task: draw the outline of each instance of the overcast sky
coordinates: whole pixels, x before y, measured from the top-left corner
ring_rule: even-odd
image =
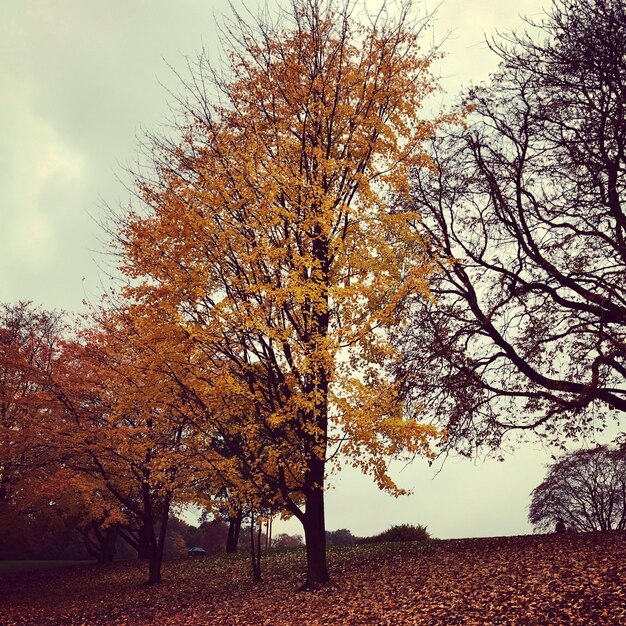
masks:
[[[102,255],[104,235],[97,222],[105,204],[116,206],[127,201],[125,166],[134,163],[142,130],[156,131],[168,116],[166,87],[176,91],[178,82],[169,66],[184,73],[186,55],[193,57],[203,46],[216,58],[220,55],[215,18],[230,11],[225,0],[0,0],[0,266],[0,302],[28,299],[46,308],[81,312],[83,298],[96,299],[106,277],[97,267],[107,263]],[[369,479],[345,470],[330,481],[334,486],[327,496],[327,528],[349,528],[357,535],[374,534],[396,523],[426,523],[433,535],[441,538],[521,534],[532,531],[526,520],[530,492],[543,478],[550,453],[538,444],[523,445],[504,462],[449,459],[430,468],[421,460],[396,471],[400,485],[416,490],[414,496],[396,499],[379,493]],[[497,62],[484,43],[484,36],[521,27],[520,15],[540,15],[548,0],[446,0],[440,8],[429,37],[438,42],[449,32],[444,48],[447,55],[436,71],[442,76],[449,102],[463,86],[486,80]],[[296,522],[283,527],[298,532]]]

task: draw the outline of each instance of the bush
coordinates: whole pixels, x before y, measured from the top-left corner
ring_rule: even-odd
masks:
[[[350,530],[346,529],[340,529],[333,531],[326,531],[326,542],[327,546],[342,545],[349,545],[353,544],[357,542],[357,538],[352,534]]]
[[[374,536],[362,538],[357,542],[362,544],[388,542],[424,541],[431,538],[426,526],[418,525],[403,524],[393,526],[384,532]]]
[[[304,545],[303,539],[301,535],[296,534],[294,535],[290,535],[286,533],[281,533],[272,540],[272,548],[289,548],[300,547]]]

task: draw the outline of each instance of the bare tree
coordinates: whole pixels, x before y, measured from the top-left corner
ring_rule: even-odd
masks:
[[[592,449],[583,450],[567,454],[552,464],[545,479],[531,494],[532,499],[529,511],[529,521],[539,530],[550,530],[558,519],[581,531],[614,530],[624,530],[626,526],[626,452],[622,449],[612,449],[606,446],[599,446]]]
[[[556,444],[564,437],[603,427],[608,415],[626,412],[626,211],[626,3],[622,0],[555,0],[549,13],[526,32],[499,38],[491,47],[501,58],[500,70],[486,87],[476,88],[467,93],[468,127],[432,142],[433,168],[414,171],[411,209],[419,211],[423,220],[416,226],[442,260],[432,291],[437,302],[413,304],[411,325],[399,341],[405,359],[395,373],[402,382],[407,401],[419,403],[448,428],[449,443],[468,455],[478,446],[500,447],[504,433],[512,429],[535,430]]]

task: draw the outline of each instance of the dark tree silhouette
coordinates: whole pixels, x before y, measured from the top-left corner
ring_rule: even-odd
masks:
[[[491,47],[501,58],[500,69],[488,86],[471,90],[466,97],[469,112],[467,128],[432,142],[433,168],[414,171],[412,201],[424,220],[417,225],[442,261],[432,289],[437,302],[414,302],[411,328],[398,340],[405,357],[396,372],[408,401],[415,401],[448,427],[449,443],[468,455],[477,446],[500,447],[504,433],[512,429],[532,429],[558,444],[564,437],[603,426],[608,414],[626,412],[626,151],[626,3],[622,0],[555,0],[549,13],[526,32],[499,38]]]
[[[558,519],[580,531],[621,530],[626,529],[626,451],[605,446],[598,447],[566,454],[550,466],[546,478],[531,494],[531,504],[529,510],[529,520],[538,530],[551,531]]]

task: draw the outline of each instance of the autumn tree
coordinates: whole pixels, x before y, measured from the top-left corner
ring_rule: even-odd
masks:
[[[13,501],[17,485],[33,469],[46,463],[46,448],[38,445],[38,423],[46,413],[46,406],[42,394],[44,390],[44,378],[54,367],[64,326],[61,314],[38,309],[28,302],[20,302],[14,305],[0,304],[0,505],[8,505]]]
[[[140,556],[148,559],[149,583],[155,583],[161,580],[161,565],[171,506],[192,489],[185,443],[190,430],[176,392],[155,366],[154,354],[162,354],[156,341],[149,345],[142,342],[134,329],[132,316],[127,310],[114,309],[99,313],[76,337],[57,342],[53,368],[33,367],[31,374],[38,382],[38,393],[28,406],[20,428],[20,435],[34,437],[33,450],[45,450],[47,459],[28,475],[20,501],[52,510],[83,531],[89,545],[105,559],[111,557],[117,534],[136,547]]]
[[[136,325],[140,323],[131,310],[114,308],[98,312],[74,338],[61,337],[59,317],[38,311],[25,304],[5,308],[0,363],[2,378],[2,492],[5,510],[10,507],[9,522],[23,516],[71,526],[83,534],[89,552],[102,561],[112,559],[118,536],[136,548],[139,556],[148,560],[149,583],[159,582],[171,505],[190,499],[195,486],[190,478],[193,466],[186,441],[193,433],[179,396],[180,390],[164,374],[163,359],[168,360],[166,344],[151,336],[148,343],[137,333]]]
[[[154,177],[138,176],[138,185],[145,204],[121,219],[118,241],[123,270],[130,279],[125,296],[155,315],[149,330],[163,337],[183,330],[196,350],[178,381],[187,399],[205,417],[208,429],[232,433],[240,429],[239,472],[258,493],[266,486],[303,525],[307,551],[307,589],[328,582],[325,548],[324,489],[328,461],[340,452],[372,476],[380,487],[399,493],[387,470],[389,456],[425,454],[436,429],[417,423],[415,413],[407,415],[384,368],[397,356],[389,339],[408,296],[425,297],[433,264],[425,254],[422,238],[409,227],[417,215],[396,210],[397,200],[408,192],[408,170],[428,163],[421,144],[433,134],[440,121],[426,121],[419,115],[422,102],[436,86],[428,70],[432,59],[418,50],[421,23],[412,21],[408,4],[358,19],[356,4],[329,0],[295,0],[274,22],[267,16],[250,24],[238,16],[225,26],[227,66],[218,72],[201,57],[180,104],[184,110],[179,141],[153,138]],[[241,405],[251,407],[241,416]]]
[[[60,344],[65,325],[61,314],[40,309],[27,302],[0,305],[0,537],[7,542],[31,539],[37,541],[41,536],[43,528],[63,529],[63,520],[40,494],[40,486],[58,467],[56,455],[52,454],[44,436],[46,418],[50,409],[46,393],[45,380],[56,367]]]
[[[152,337],[148,344],[138,332],[132,310],[117,309],[100,313],[75,347],[75,367],[79,367],[83,380],[89,375],[88,385],[84,388],[86,402],[72,404],[68,417],[76,421],[75,431],[84,438],[86,446],[80,447],[68,460],[74,470],[100,481],[104,490],[117,499],[132,523],[124,526],[120,533],[148,562],[149,584],[161,581],[161,568],[172,505],[186,501],[193,488],[193,461],[190,457],[187,441],[194,434],[179,396],[179,390],[163,374],[163,360],[169,357],[164,346]],[[74,368],[65,386],[76,394],[78,389],[71,386],[78,373]]]
[[[622,449],[605,446],[598,446],[594,448],[567,453],[550,465],[546,477],[540,485],[532,491],[529,512],[529,520],[537,529],[545,531],[553,529],[556,521],[561,520],[578,530],[587,532],[591,531],[622,530],[626,529],[626,452]]]
[[[436,302],[415,302],[412,326],[397,343],[405,356],[396,373],[406,395],[425,407],[436,422],[446,424],[449,444],[470,454],[477,445],[499,447],[505,434],[513,429],[533,430],[557,445],[565,437],[602,427],[611,413],[621,417],[626,409],[626,175],[626,4],[621,0],[555,0],[549,13],[523,33],[497,39],[490,47],[500,56],[501,66],[488,85],[470,90],[465,101],[472,109],[465,129],[453,131],[430,144],[435,168],[413,170],[411,210],[419,209],[423,219],[415,227],[448,261],[442,262],[431,286]]]
[[[0,396],[1,416],[0,449],[1,453],[0,486],[0,528],[10,535],[13,527],[35,525],[42,541],[49,535],[61,532],[66,526],[83,535],[88,552],[100,561],[113,559],[118,524],[124,519],[117,502],[106,494],[99,482],[77,474],[67,467],[68,449],[74,449],[76,442],[58,438],[58,415],[71,405],[70,399],[57,384],[60,373],[66,368],[64,347],[67,341],[68,328],[61,314],[44,311],[24,301],[13,305],[3,305],[0,324]]]

